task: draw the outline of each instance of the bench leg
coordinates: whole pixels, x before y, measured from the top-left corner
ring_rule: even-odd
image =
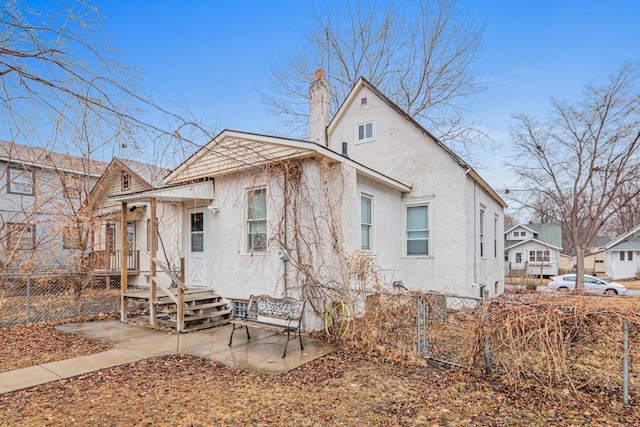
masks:
[[[287,339],[286,341],[284,350],[282,358],[285,358],[286,356],[286,352],[288,345],[288,343],[290,339],[290,333],[288,329],[287,330]]]
[[[229,344],[227,345],[231,346],[234,333],[236,329],[240,329],[244,326],[237,327],[234,327],[236,326],[232,324],[232,331],[230,337]],[[243,327],[246,329],[247,337],[247,339],[250,340],[251,336],[250,338],[248,327],[246,326]]]
[[[301,350],[305,350],[304,349],[302,341],[301,334],[300,330],[298,330],[298,334],[300,345]]]
[[[232,345],[232,341],[235,329],[235,325],[232,324],[232,331],[230,337],[229,344],[227,345],[231,346]]]

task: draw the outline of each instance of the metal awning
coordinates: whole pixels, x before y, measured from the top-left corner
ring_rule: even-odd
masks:
[[[166,202],[179,202],[199,200],[208,202],[214,199],[214,188],[213,181],[204,181],[200,182],[192,183],[176,186],[167,187],[132,193],[108,197],[110,201],[125,202],[131,202],[146,201],[152,198]]]

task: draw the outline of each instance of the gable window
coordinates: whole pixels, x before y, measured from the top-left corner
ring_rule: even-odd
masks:
[[[485,212],[482,208],[479,213],[479,232],[480,252],[480,256],[484,258],[484,218]]]
[[[131,185],[131,178],[129,173],[127,172],[122,172],[121,179],[121,189],[122,191],[127,190],[129,190]]]
[[[34,172],[26,169],[12,168],[7,169],[7,192],[12,194],[33,195],[34,193],[34,183],[35,179]]]
[[[356,139],[357,143],[367,142],[371,141],[375,139],[374,122],[370,121],[371,122],[362,123],[357,125],[357,132]]]
[[[373,197],[361,193],[361,249],[368,251],[372,249],[371,243],[372,237],[372,211]]]
[[[266,197],[266,188],[262,188],[249,191],[248,196],[247,223],[247,248],[248,252],[262,252],[266,251],[267,244]]]
[[[419,205],[417,206],[408,206],[406,209],[406,247],[407,255],[429,255],[429,205]]]
[[[34,225],[22,223],[7,223],[7,234],[6,239],[9,250],[31,250],[35,248],[36,242],[36,226]]]

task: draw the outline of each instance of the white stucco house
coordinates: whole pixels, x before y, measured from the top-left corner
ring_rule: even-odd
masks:
[[[505,201],[465,162],[364,79],[360,78],[330,121],[329,86],[320,70],[311,86],[310,141],[225,130],[167,175],[161,188],[111,197],[112,201],[132,204],[151,199],[181,208],[181,245],[184,249],[186,286],[212,289],[221,296],[240,303],[256,293],[312,299],[313,286],[392,290],[394,282],[408,288],[438,291],[474,297],[500,295],[504,289],[504,241],[502,237]]]
[[[560,224],[514,224],[505,226],[504,230],[506,274],[520,276],[552,276],[557,275],[561,263],[562,237]]]
[[[632,279],[640,275],[640,225],[637,225],[627,232],[615,238],[605,246],[605,260],[606,276],[613,280],[628,279]]]

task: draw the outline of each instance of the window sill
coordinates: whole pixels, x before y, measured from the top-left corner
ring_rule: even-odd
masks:
[[[353,144],[358,145],[359,145],[368,143],[373,142],[377,139],[373,138],[371,139],[361,140],[357,141]]]
[[[404,254],[402,257],[402,259],[412,259],[410,260],[417,259],[433,259],[435,258],[431,255],[410,255]]]

